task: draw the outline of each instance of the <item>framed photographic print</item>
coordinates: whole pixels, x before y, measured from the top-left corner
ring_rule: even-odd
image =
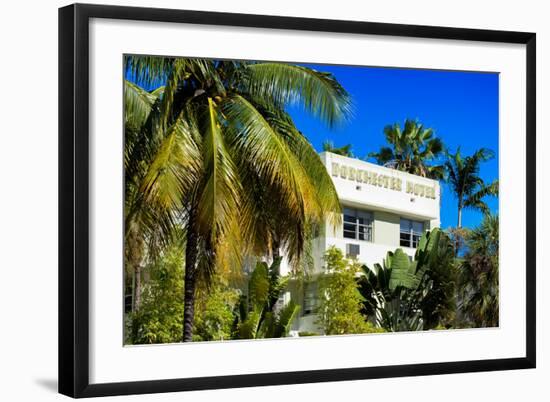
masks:
[[[530,33],[222,13],[77,4],[59,9],[59,392],[74,397],[83,397],[532,368],[535,364],[535,33]]]

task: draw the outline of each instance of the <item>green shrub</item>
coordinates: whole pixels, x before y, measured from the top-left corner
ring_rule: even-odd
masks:
[[[362,267],[355,261],[344,258],[342,251],[334,246],[325,251],[324,259],[326,264],[325,272],[319,279],[318,297],[320,304],[318,310],[318,318],[316,322],[323,330],[326,335],[357,334],[373,332],[373,327],[361,313],[362,304],[364,300],[357,287],[356,277]]]

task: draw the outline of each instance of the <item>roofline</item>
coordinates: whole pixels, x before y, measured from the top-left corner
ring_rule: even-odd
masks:
[[[412,174],[411,173],[402,171],[395,169],[390,168],[370,162],[357,158],[345,156],[334,153],[328,151],[324,151],[319,153],[320,156],[325,155],[335,156],[335,157],[356,162],[359,162],[366,165],[374,167],[378,169],[383,169],[389,172],[397,172],[401,175],[407,176],[411,178],[430,181],[438,185],[441,184],[439,180],[421,176]]]

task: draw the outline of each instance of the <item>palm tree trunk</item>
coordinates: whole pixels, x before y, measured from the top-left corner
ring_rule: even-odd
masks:
[[[274,239],[272,243],[272,255],[273,261],[280,257],[280,243],[279,241]]]
[[[456,258],[458,256],[460,245],[460,241],[461,231],[460,231],[462,223],[462,208],[463,210],[462,202],[459,197],[458,207],[457,228],[455,235],[454,253]]]
[[[183,332],[183,342],[192,342],[194,318],[195,290],[196,286],[196,264],[198,252],[197,248],[198,244],[198,235],[195,229],[196,209],[192,207],[189,214],[187,233],[185,260],[184,294],[184,309]]]
[[[458,207],[458,220],[457,227],[460,229],[462,225],[462,211],[463,207],[461,202],[459,202]]]
[[[141,303],[141,264],[137,263],[134,267],[133,283],[132,296],[132,313],[136,313],[140,309]],[[131,335],[132,343],[137,343],[139,334],[140,324],[138,317],[133,314],[131,329]]]
[[[140,265],[139,263],[135,265],[134,274],[134,280],[133,311],[135,312],[139,310],[141,305],[141,273],[142,269],[141,268],[141,263]]]
[[[127,229],[128,233],[125,242],[125,263],[128,268],[127,272],[132,275],[132,292],[131,296],[132,298],[131,311],[135,312],[139,310],[141,303],[141,298],[142,288],[141,284],[144,247],[143,241],[139,236],[138,230],[135,224],[132,224],[130,229]]]
[[[132,278],[131,289],[131,312],[134,312],[135,310],[135,284],[136,280],[135,275],[135,271],[132,269],[133,274],[131,280]]]

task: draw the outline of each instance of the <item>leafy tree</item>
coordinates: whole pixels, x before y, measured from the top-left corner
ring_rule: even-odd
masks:
[[[445,164],[447,175],[447,179],[458,201],[458,212],[457,227],[462,228],[462,212],[464,208],[468,208],[487,213],[491,210],[483,200],[486,196],[498,196],[498,179],[487,185],[479,175],[480,166],[482,162],[486,162],[494,157],[494,153],[486,148],[482,148],[476,151],[473,155],[464,157],[461,154],[459,146],[455,154],[448,154],[448,158]]]
[[[361,267],[357,262],[345,259],[341,250],[335,247],[331,247],[325,252],[324,259],[326,264],[325,272],[319,279],[318,297],[319,301],[317,324],[321,327],[326,335],[355,334],[374,332],[384,332],[379,329],[374,328],[361,313],[361,307],[364,300],[357,288],[356,276],[360,271]]]
[[[487,214],[480,225],[469,232],[466,239],[468,248],[460,267],[459,288],[463,318],[467,326],[482,327],[495,327],[499,325],[499,222],[498,215]]]
[[[340,206],[333,184],[316,152],[295,126],[285,110],[290,104],[298,104],[331,127],[348,117],[350,107],[349,95],[331,75],[300,66],[280,63],[260,63],[195,59],[130,56],[125,59],[125,69],[134,82],[125,81],[126,142],[125,147],[125,200],[126,240],[131,239],[129,232],[135,231],[149,250],[166,242],[175,226],[184,226],[186,236],[185,247],[184,316],[183,341],[192,341],[196,291],[198,282],[209,283],[221,263],[238,266],[243,253],[263,254],[284,248],[291,261],[299,261],[304,245],[304,233],[308,225],[322,223],[328,217],[338,221]],[[138,85],[157,88],[149,93]]]
[[[354,155],[352,151],[352,146],[353,145],[349,144],[339,147],[335,147],[333,142],[328,140],[323,142],[323,151],[328,152],[329,152],[343,156],[350,157],[354,157]]]
[[[258,262],[250,277],[248,284],[248,294],[242,296],[238,306],[235,310],[235,317],[233,327],[233,336],[237,339],[276,338],[288,336],[292,323],[299,311],[299,307],[292,301],[282,306],[278,303],[280,296],[284,293],[289,277],[280,277],[280,270],[281,257],[277,257],[269,267],[266,262]]]
[[[172,343],[180,341],[183,324],[183,277],[184,265],[183,250],[180,245],[172,245],[156,259],[152,265],[147,267],[150,278],[143,286],[143,298],[141,308],[130,314],[129,327],[126,332],[127,342],[133,344]],[[207,288],[200,288],[197,293],[197,302],[195,312],[195,330],[194,341],[208,341],[230,339],[233,320],[233,310],[239,298],[239,293],[228,284],[228,280],[218,273]]]
[[[398,170],[425,177],[436,179],[442,179],[444,175],[444,165],[433,164],[443,154],[444,148],[442,141],[434,135],[433,129],[425,127],[416,121],[406,119],[403,128],[397,123],[385,127],[384,132],[386,140],[389,146],[383,147],[377,152],[370,153],[368,157],[375,159],[378,164],[383,165],[388,165]]]
[[[193,341],[209,341],[226,340],[231,339],[234,318],[233,311],[239,300],[239,294],[237,290],[229,287],[215,279],[215,283],[210,285],[208,288],[199,290],[197,294],[194,323],[195,329],[193,337]]]
[[[359,278],[360,292],[364,298],[363,309],[364,314],[374,317],[374,322],[379,326],[391,332],[404,331],[413,331],[436,328],[441,325],[449,325],[454,318],[455,304],[454,299],[455,287],[454,255],[451,241],[445,233],[438,228],[426,233],[422,237],[413,260],[401,249],[388,253],[382,264],[375,264],[373,268],[363,267],[364,275]]]
[[[130,328],[126,331],[127,343],[134,344],[145,344],[177,342],[180,338],[183,325],[183,301],[181,296],[183,292],[183,270],[184,262],[182,249],[178,247],[169,247],[147,270],[151,276],[149,282],[144,286],[142,304],[140,309],[130,314],[131,319],[129,323]]]

